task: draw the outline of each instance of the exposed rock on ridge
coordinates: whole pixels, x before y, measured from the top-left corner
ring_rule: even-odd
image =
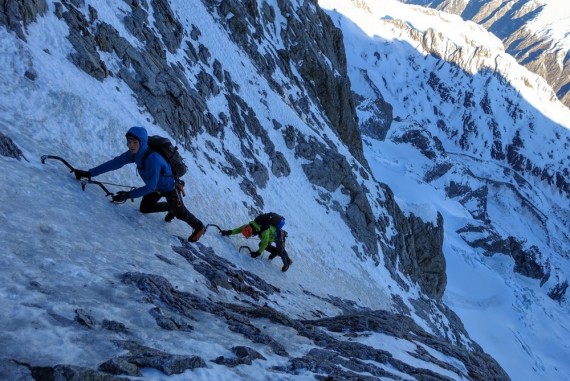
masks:
[[[540,3],[530,0],[522,0],[506,2],[491,2],[455,0],[400,0],[405,3],[420,5],[459,15],[466,20],[471,20],[483,26],[502,40],[505,46],[505,51],[516,58],[517,62],[545,79],[555,91],[557,96],[566,106],[570,108],[570,56],[567,51],[560,49],[555,41],[530,29],[527,24],[542,11]]]
[[[289,88],[289,85],[275,82],[272,75],[278,69],[293,82],[303,81],[309,97],[317,100],[335,131],[362,165],[368,167],[362,152],[362,144],[348,78],[342,33],[332,23],[330,19],[319,7],[316,0],[305,1],[299,6],[294,7],[286,1],[278,1],[279,10],[274,9],[265,2],[262,13],[258,13],[256,1],[237,2],[233,0],[213,1],[206,1],[212,11],[220,14],[220,22],[226,23],[232,37],[250,56],[258,66],[259,71],[272,84],[275,91],[282,93],[281,87]],[[307,114],[309,124],[317,124],[316,119],[311,118],[311,112],[303,98],[292,102],[301,114]],[[284,45],[284,49],[274,51],[268,50],[263,56],[259,50],[263,40],[276,41]],[[287,25],[280,25],[275,16],[278,11],[285,19]],[[296,78],[291,69],[293,65],[302,77]],[[256,32],[250,34],[247,24]]]
[[[45,0],[28,0],[16,1],[2,0],[0,3],[0,25],[5,25],[10,30],[14,31],[19,38],[26,41],[26,37],[25,28],[31,23],[35,21],[37,17],[45,15],[47,11],[47,4]]]

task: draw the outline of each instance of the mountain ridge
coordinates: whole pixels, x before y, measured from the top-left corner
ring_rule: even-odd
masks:
[[[567,12],[562,2],[548,1],[522,0],[506,3],[462,0],[458,1],[439,0],[435,1],[417,0],[402,0],[403,3],[420,5],[459,15],[466,20],[471,20],[483,26],[502,40],[505,45],[506,52],[513,56],[519,63],[545,79],[550,85],[558,98],[568,107],[570,103],[569,88],[569,71],[568,48],[570,44],[564,31],[567,26]],[[551,16],[543,16],[549,19],[543,21],[539,19],[547,12],[556,14],[557,19],[551,21]],[[551,12],[548,8],[554,8]]]

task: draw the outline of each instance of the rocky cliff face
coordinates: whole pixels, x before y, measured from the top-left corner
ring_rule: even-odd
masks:
[[[483,26],[502,40],[505,46],[505,51],[516,58],[517,62],[544,78],[554,90],[557,96],[566,106],[570,107],[569,76],[570,78],[570,57],[566,51],[558,46],[558,42],[544,35],[537,33],[529,28],[527,24],[541,12],[542,5],[532,0],[521,0],[504,3],[499,1],[432,0],[401,0],[405,3],[420,5],[459,15],[464,19],[473,21]]]
[[[275,70],[281,70],[290,82],[302,81],[306,92],[302,98],[294,103],[299,113],[310,115],[307,98],[314,100],[318,103],[328,119],[332,128],[347,145],[354,156],[366,167],[366,161],[362,153],[362,144],[353,102],[350,93],[350,85],[346,71],[346,61],[342,36],[341,32],[331,24],[329,17],[319,8],[316,1],[296,2],[277,1],[277,10],[264,2],[259,10],[256,1],[239,2],[231,0],[207,2],[209,8],[229,30],[235,42],[239,44],[258,66],[259,71],[273,86],[276,91],[283,94],[288,85],[272,80]],[[266,40],[274,44],[260,49]],[[254,29],[250,34],[248,26]]]

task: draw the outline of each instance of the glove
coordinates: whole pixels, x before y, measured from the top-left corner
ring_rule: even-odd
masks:
[[[250,254],[252,258],[256,258],[260,256],[262,254],[258,251],[253,251],[255,252],[251,252],[251,254]]]
[[[73,171],[77,180],[79,180],[82,178],[88,178],[90,181],[91,179],[91,175],[89,171],[86,171],[78,169],[74,169],[74,171]]]
[[[232,231],[230,230],[222,230],[220,234],[222,235],[220,236],[228,236],[232,234]]]
[[[126,201],[127,199],[132,198],[130,194],[130,192],[124,191],[119,191],[118,193],[112,196],[112,202],[117,203],[122,203]]]

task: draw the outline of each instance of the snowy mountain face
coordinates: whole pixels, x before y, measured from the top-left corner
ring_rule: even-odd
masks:
[[[384,17],[367,2],[261,1],[148,1],[67,1],[12,2],[0,12],[1,74],[0,131],[3,177],[2,241],[6,251],[1,264],[2,317],[0,373],[2,379],[244,379],[478,379],[566,378],[568,328],[561,316],[567,316],[568,198],[567,115],[547,84],[496,51],[500,44],[457,20],[442,20],[442,15],[412,19],[415,8],[382,4],[392,12]],[[278,260],[252,259],[240,249],[251,241],[222,238],[212,225],[198,244],[187,243],[188,228],[178,220],[166,226],[161,216],[142,216],[134,204],[111,205],[97,186],[87,183],[84,191],[58,160],[38,160],[44,154],[61,155],[78,168],[88,169],[124,151],[124,132],[132,125],[145,125],[152,134],[168,135],[178,143],[189,165],[187,207],[206,222],[229,228],[243,224],[262,211],[274,210],[286,216],[292,267],[282,274]],[[103,176],[109,187],[142,182],[132,168]],[[459,279],[485,273],[488,280],[467,297]],[[360,23],[370,14],[382,29],[367,34]],[[446,26],[462,31],[451,41],[443,31]],[[555,355],[536,344],[538,335],[555,350]],[[550,326],[550,332],[535,332],[538,322]]]
[[[461,16],[464,20],[470,20],[479,24],[498,37],[504,44],[506,52],[512,55],[523,66],[546,79],[555,92],[557,96],[565,105],[570,107],[570,54],[570,38],[567,33],[570,25],[570,13],[566,2],[559,0],[523,0],[504,2],[497,1],[447,0],[401,0],[405,3],[421,5]]]
[[[561,311],[567,311],[566,292],[568,285],[568,190],[569,156],[568,109],[559,103],[543,79],[518,66],[503,50],[499,41],[474,24],[458,22],[458,18],[444,13],[390,2],[355,1],[345,5],[322,0],[321,4],[345,35],[349,72],[365,143],[365,154],[377,178],[388,183],[406,213],[417,212],[425,203],[433,203],[443,213],[445,236],[444,250],[448,266],[447,302],[457,310],[471,332],[482,322],[471,320],[472,307],[462,301],[452,301],[462,280],[454,276],[449,264],[455,255],[468,257],[470,261],[482,261],[517,289],[517,294],[540,306],[544,295],[560,302]],[[533,316],[526,302],[517,307],[519,320],[527,327],[545,322]],[[512,258],[512,267],[506,268],[481,258],[507,254]],[[528,288],[528,282],[508,274],[509,270],[533,280],[543,296]],[[544,318],[565,333],[567,325],[545,312]],[[441,199],[453,200],[462,206],[459,214],[455,206]],[[440,196],[439,201],[433,200],[433,191]],[[461,248],[461,242],[466,243],[471,249]],[[556,334],[552,342],[561,340]],[[478,292],[476,287],[468,292]]]
[[[398,68],[390,68],[382,62],[391,59],[394,43],[380,41],[370,44],[366,51],[353,51],[348,54],[352,84],[360,103],[357,107],[366,137],[413,145],[430,161],[417,174],[422,180],[444,190],[445,196],[457,199],[474,219],[460,229],[463,238],[488,255],[499,253],[511,255],[515,261],[515,272],[547,282],[552,268],[565,269],[569,252],[567,208],[570,190],[568,181],[570,158],[566,153],[570,143],[570,134],[565,126],[568,110],[557,102],[542,79],[521,68],[499,49],[493,38],[475,25],[465,24],[462,30],[444,14],[429,14],[423,25],[397,20],[392,12],[374,32],[381,33],[388,28],[404,42],[402,48],[417,46],[420,53],[408,48],[405,65],[401,61]],[[386,10],[358,1],[344,16],[333,11],[332,16],[349,36],[346,41],[356,40],[353,21],[358,17],[381,18]],[[515,235],[508,217],[513,207],[525,215],[525,223],[534,230],[531,238],[522,232]],[[566,275],[557,274],[558,280],[548,292],[554,299],[561,300],[567,287]],[[377,105],[379,95],[382,102],[400,105],[388,114]],[[454,39],[446,38],[445,24],[455,30]],[[549,119],[555,114],[561,123]],[[386,120],[393,120],[388,130]],[[441,32],[433,29],[439,23]],[[391,82],[387,78],[399,79]]]

